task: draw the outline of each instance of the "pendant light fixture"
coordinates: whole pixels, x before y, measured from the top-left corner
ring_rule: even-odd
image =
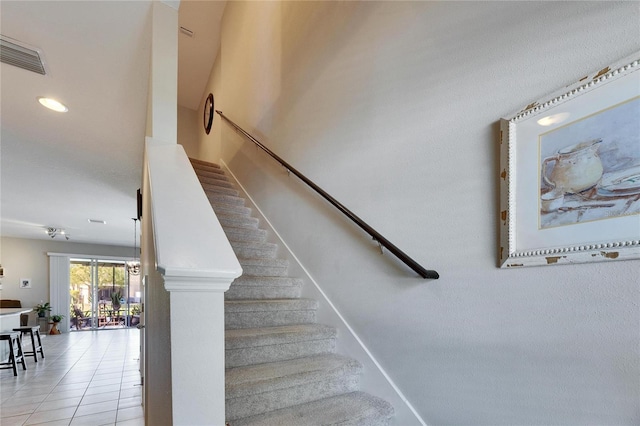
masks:
[[[139,275],[140,271],[140,263],[137,259],[137,218],[131,218],[134,222],[134,253],[132,261],[127,262],[127,267],[129,274],[134,275]]]

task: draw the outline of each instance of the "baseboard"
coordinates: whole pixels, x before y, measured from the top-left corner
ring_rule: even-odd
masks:
[[[220,165],[235,183],[253,209],[261,222],[260,226],[270,230],[269,237],[270,241],[279,245],[279,257],[288,259],[290,265],[289,269],[292,276],[303,279],[306,285],[304,287],[306,291],[312,293],[304,295],[317,299],[320,304],[319,315],[319,322],[335,327],[338,331],[338,352],[356,359],[364,365],[364,374],[361,381],[361,390],[384,399],[393,405],[395,410],[394,424],[405,426],[414,425],[427,426],[411,404],[392,380],[338,310],[316,281],[291,249],[235,175],[224,161],[220,159]]]

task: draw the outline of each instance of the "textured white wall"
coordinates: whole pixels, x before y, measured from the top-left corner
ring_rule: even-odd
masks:
[[[209,93],[214,94],[214,109],[220,109],[221,77],[221,67],[220,56],[218,55],[211,70],[208,82],[204,94],[197,111],[194,111],[184,107],[178,106],[178,142],[184,147],[185,151],[189,157],[208,161],[218,164],[221,157],[221,145],[220,141],[222,128],[220,118],[215,112],[211,130],[208,136],[205,132],[203,122],[204,102]]]
[[[264,155],[223,126],[222,156],[321,286],[428,424],[631,424],[640,422],[640,357],[640,290],[638,286],[639,261],[502,270],[496,268],[498,237],[498,168],[497,121],[523,106],[640,49],[640,6],[635,2],[229,2],[223,20],[221,55],[222,93],[217,96],[217,106],[426,267],[438,270],[441,280],[423,281],[388,255],[381,257],[372,241]]]
[[[178,28],[178,13],[173,2],[155,2],[152,9],[152,36],[149,97],[147,115],[147,136],[154,138],[156,142],[171,143],[176,143],[177,137],[177,75],[178,71],[177,62],[178,32],[174,29]]]
[[[133,248],[128,247],[88,244],[51,240],[26,239],[3,237],[0,241],[2,248],[2,264],[5,271],[5,276],[2,280],[2,288],[0,295],[1,299],[16,299],[21,300],[22,306],[28,308],[34,306],[42,301],[50,301],[49,264],[47,253],[64,253],[97,256],[121,256],[127,258],[131,257]],[[19,284],[20,278],[30,278],[32,287],[28,289],[20,289]]]
[[[182,106],[178,105],[177,112],[177,121],[178,143],[182,145],[186,153],[190,157],[200,158],[199,145],[199,131],[201,127],[202,117],[198,112]]]

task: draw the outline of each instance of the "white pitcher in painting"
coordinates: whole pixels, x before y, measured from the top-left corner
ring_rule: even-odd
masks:
[[[595,139],[589,141],[583,142],[560,149],[556,155],[546,158],[542,164],[542,176],[545,183],[559,191],[566,193],[578,193],[593,187],[596,185],[603,175],[603,166],[600,158],[598,154],[598,148],[603,139]],[[553,167],[549,173],[548,169],[553,162]]]

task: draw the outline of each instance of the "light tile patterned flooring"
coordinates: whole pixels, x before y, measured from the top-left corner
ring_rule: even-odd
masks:
[[[135,329],[119,329],[121,330],[84,331],[42,336],[45,360],[38,353],[38,363],[34,362],[33,357],[26,358],[27,368],[25,372],[19,364],[18,376],[14,378],[12,370],[0,370],[0,426],[24,425],[71,426],[82,425],[99,426],[103,425],[130,426],[144,426],[144,416],[141,401],[141,392],[139,368],[139,331]],[[25,335],[24,344],[30,349],[30,339]]]

